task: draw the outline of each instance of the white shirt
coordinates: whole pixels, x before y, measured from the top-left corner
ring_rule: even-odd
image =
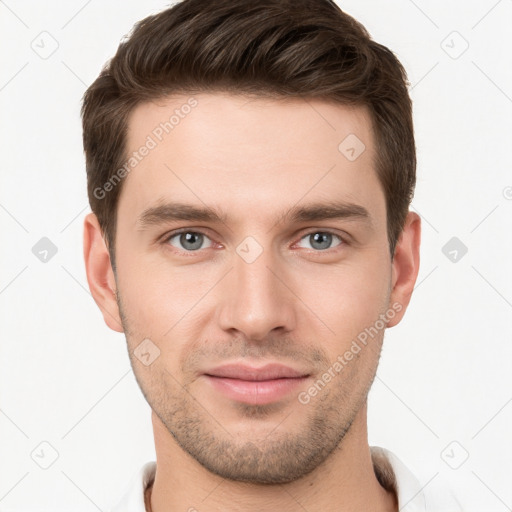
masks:
[[[443,480],[438,476],[422,486],[417,479],[398,457],[388,450],[377,446],[371,446],[370,449],[376,473],[384,488],[394,487],[398,500],[398,508],[400,512],[463,512],[460,504],[453,495],[445,486]],[[156,461],[150,461],[145,463],[131,479],[127,489],[126,493],[118,504],[110,512],[146,512],[144,502],[144,492],[149,482],[153,480],[156,470]]]

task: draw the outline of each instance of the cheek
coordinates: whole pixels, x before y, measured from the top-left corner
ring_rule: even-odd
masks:
[[[208,279],[204,273],[197,270],[192,266],[174,267],[161,256],[148,258],[133,258],[133,262],[128,259],[119,264],[118,272],[120,289],[123,299],[132,315],[132,319],[139,325],[152,325],[156,328],[169,328],[183,316],[199,299],[206,289],[212,285],[213,279]]]
[[[204,308],[208,301],[202,299],[219,279],[209,273],[211,277],[204,271],[199,271],[192,266],[172,267],[167,261],[143,261],[137,262],[125,261],[118,269],[119,289],[122,300],[123,310],[131,334],[127,338],[131,351],[135,350],[142,340],[149,337],[160,349],[159,364],[173,373],[189,343],[200,337],[207,313]]]
[[[325,273],[325,278],[322,283],[314,276],[301,276],[300,285],[304,292],[304,299],[310,299],[315,304],[319,304],[324,310],[333,311],[340,310],[354,312],[366,306],[371,309],[373,303],[377,301],[381,298],[383,287],[373,279],[369,278],[368,274],[364,269],[348,267],[340,269],[329,269]]]
[[[301,277],[299,296],[310,309],[303,321],[302,329],[308,330],[308,323],[318,326],[326,333],[331,342],[325,345],[327,350],[331,353],[331,357],[335,357],[345,350],[357,336],[367,328],[373,326],[387,306],[390,275],[383,271],[382,263],[366,260],[365,264],[337,266]],[[326,325],[330,330],[325,329]]]
[[[137,254],[134,248],[124,247],[118,262],[119,289],[130,327],[140,336],[163,341],[167,350],[177,351],[179,341],[199,334],[211,316],[212,311],[222,305],[223,294],[229,293],[229,275],[212,294],[213,289],[228,269],[220,263],[207,262],[179,266],[170,261],[163,250],[156,250],[150,254]],[[336,264],[315,264],[308,262],[283,267],[282,278],[294,293],[283,291],[283,299],[291,301],[299,319],[297,330],[304,337],[318,338],[319,330],[333,340],[333,350],[339,351],[341,342],[350,344],[352,338],[375,321],[382,309],[386,299],[390,275],[385,271],[384,248],[368,247],[364,250],[355,251]]]

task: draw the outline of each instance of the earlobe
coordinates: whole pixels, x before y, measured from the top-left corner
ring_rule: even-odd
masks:
[[[396,247],[394,258],[392,264],[392,279],[391,284],[392,288],[390,296],[390,305],[396,304],[401,306],[398,314],[388,323],[387,327],[392,327],[398,324],[403,317],[410,301],[419,270],[420,260],[421,226],[421,219],[417,213],[409,212],[406,219],[404,227]]]
[[[87,277],[89,288],[94,299],[101,311],[103,315],[105,323],[113,330],[119,332],[124,332],[121,321],[116,296],[116,286],[115,277],[112,269],[109,252],[104,241],[97,217],[94,213],[88,213],[84,220],[83,251]]]

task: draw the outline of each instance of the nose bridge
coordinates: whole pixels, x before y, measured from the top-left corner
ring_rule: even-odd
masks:
[[[233,255],[233,270],[228,274],[229,279],[225,284],[226,288],[225,299],[222,304],[221,318],[221,326],[225,329],[235,329],[241,331],[250,339],[263,339],[272,329],[281,328],[287,331],[293,329],[295,318],[292,299],[293,295],[282,281],[284,276],[281,270],[282,261],[272,250],[271,246],[263,246],[252,237],[248,237],[236,247],[236,251]]]

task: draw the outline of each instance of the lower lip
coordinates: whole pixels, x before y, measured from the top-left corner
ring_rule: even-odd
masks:
[[[221,392],[227,397],[237,401],[252,404],[264,404],[277,401],[285,397],[306,381],[308,377],[288,378],[284,378],[260,381],[249,381],[230,378],[217,377],[205,375],[207,379],[216,390]]]

